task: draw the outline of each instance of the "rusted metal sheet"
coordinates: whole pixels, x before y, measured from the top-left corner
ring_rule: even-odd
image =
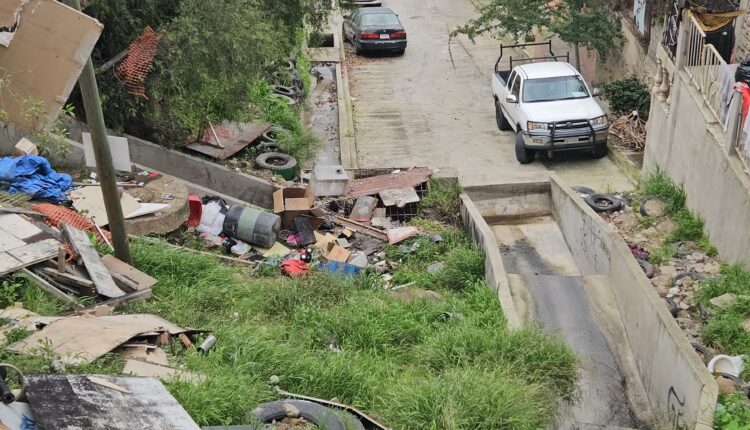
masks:
[[[411,187],[415,187],[429,180],[432,174],[432,170],[425,167],[416,167],[411,169],[399,171],[395,173],[374,176],[350,181],[345,197],[354,198],[367,195],[375,195],[385,190]]]

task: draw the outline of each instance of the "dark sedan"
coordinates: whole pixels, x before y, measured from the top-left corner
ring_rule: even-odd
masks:
[[[404,54],[407,44],[407,37],[406,32],[397,15],[390,8],[376,7],[370,7],[355,10],[345,18],[343,26],[344,38],[354,44],[356,54],[379,51],[384,52],[393,52],[399,55]]]

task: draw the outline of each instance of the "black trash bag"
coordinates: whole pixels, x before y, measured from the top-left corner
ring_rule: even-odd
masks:
[[[750,85],[750,59],[746,59],[739,64],[736,71],[735,78],[735,82],[743,82]]]

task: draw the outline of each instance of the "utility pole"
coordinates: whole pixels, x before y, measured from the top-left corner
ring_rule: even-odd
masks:
[[[116,177],[111,155],[93,64],[89,58],[78,80],[82,95],[87,122],[91,130],[94,155],[100,179],[102,193],[109,224],[115,256],[128,264],[132,264],[132,259],[125,227],[123,212],[117,190]],[[64,0],[65,4],[79,11],[81,11],[80,0]]]

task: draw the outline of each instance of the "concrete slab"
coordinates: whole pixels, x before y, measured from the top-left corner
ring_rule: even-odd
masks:
[[[129,188],[127,192],[144,203],[165,203],[171,205],[157,213],[126,220],[125,223],[127,232],[132,235],[163,234],[176,230],[187,220],[189,211],[187,199],[189,189],[181,182],[173,177],[164,175],[159,178],[149,182],[141,188]],[[174,199],[163,199],[164,194],[175,195]]]

